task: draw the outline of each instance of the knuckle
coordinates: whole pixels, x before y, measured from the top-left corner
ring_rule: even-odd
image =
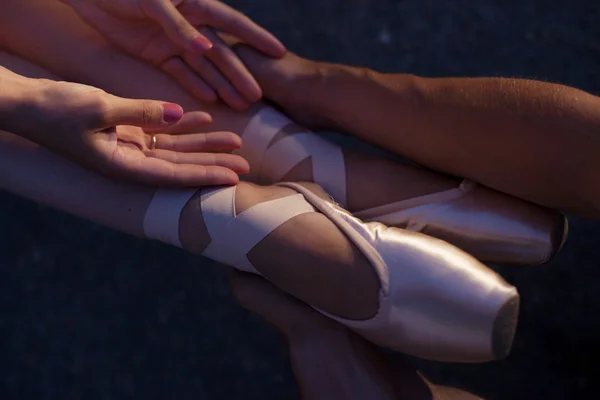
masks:
[[[89,114],[89,119],[87,122],[93,126],[104,126],[110,121],[110,117],[112,113],[113,108],[110,100],[106,96],[99,95],[95,96],[91,96],[86,105],[87,111],[88,116]]]
[[[57,82],[49,79],[43,78],[41,78],[34,81],[28,81],[31,82],[35,82],[35,83],[40,85],[40,87],[47,88],[45,87],[50,87],[54,84],[57,84]]]
[[[178,18],[175,22],[175,27],[176,33],[180,36],[189,37],[194,36],[195,32],[192,26],[182,17],[183,18]]]
[[[149,101],[143,101],[141,105],[141,119],[144,124],[151,124],[159,119],[159,116],[155,104]]]

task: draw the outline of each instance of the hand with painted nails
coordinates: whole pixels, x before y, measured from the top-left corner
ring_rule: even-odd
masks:
[[[282,333],[287,342],[293,371],[303,399],[364,399],[457,400],[476,400],[481,398],[465,391],[450,387],[437,385],[430,382],[414,367],[402,359],[393,360],[377,347],[333,320],[326,317],[307,305],[285,294],[263,278],[250,274],[232,271],[231,280],[231,292],[241,306],[252,312],[257,314]]]
[[[278,58],[285,55],[286,49],[275,37],[244,15],[218,0],[61,0],[70,5],[78,14],[107,38],[133,55],[149,61],[175,78],[184,88],[203,101],[215,101],[219,98],[234,109],[243,110],[251,103],[258,101],[262,96],[261,88],[252,75],[231,49],[219,37],[213,29],[232,35],[268,56]]]
[[[89,169],[107,176],[139,183],[163,186],[185,186],[232,185],[238,182],[238,173],[248,173],[248,163],[241,157],[227,152],[242,146],[240,137],[230,132],[190,133],[211,122],[211,116],[201,111],[185,113],[179,105],[151,100],[126,99],[114,96],[94,87],[66,82],[59,82],[43,79],[29,79],[0,67],[0,129],[14,133],[57,153]]]

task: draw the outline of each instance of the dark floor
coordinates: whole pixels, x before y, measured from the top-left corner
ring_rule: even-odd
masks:
[[[284,344],[264,323],[237,308],[228,296],[224,278],[215,265],[160,244],[127,237],[5,194],[0,194],[1,252],[0,283],[0,399],[293,399],[298,397],[286,359]],[[600,3],[596,0],[476,0],[252,0],[230,1],[278,35],[294,51],[311,58],[367,65],[380,70],[409,72],[429,76],[454,75],[494,75],[535,78],[569,84],[598,94],[600,90]],[[596,350],[600,350],[600,224],[573,219],[571,236],[562,254],[547,267],[503,270],[505,276],[520,288],[523,302],[521,322],[513,353],[506,362],[485,365],[461,366],[424,363],[425,372],[438,381],[461,385],[492,399],[565,399],[598,398],[593,380],[600,372]]]

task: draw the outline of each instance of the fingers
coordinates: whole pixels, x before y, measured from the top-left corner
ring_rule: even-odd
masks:
[[[208,2],[200,0],[196,2],[198,12],[202,13],[205,24],[234,35],[255,48],[270,56],[278,58],[284,56],[286,52],[286,48],[282,43],[266,30],[255,23],[251,19],[220,1],[214,1]]]
[[[136,181],[155,186],[184,187],[195,187],[225,185],[236,185],[239,181],[239,176],[232,170],[223,166],[205,165],[176,164],[157,158],[147,157],[142,159],[139,163],[120,165],[116,163],[115,168],[125,170],[129,176],[134,177]]]
[[[262,98],[262,91],[254,78],[229,47],[220,42],[204,56],[200,56],[190,52],[183,53],[183,60],[178,57],[173,57],[166,61],[161,67],[165,72],[171,76],[185,89],[201,101],[213,103],[220,98],[227,104],[235,110],[242,111],[247,109],[249,102],[254,102]],[[216,54],[212,53],[216,49]]]
[[[151,133],[156,132],[174,134],[193,133],[212,122],[212,118],[209,113],[199,111],[186,112],[181,119],[176,123],[172,125],[164,127],[148,127],[143,130],[147,133]]]
[[[242,144],[242,139],[236,134],[229,132],[212,132],[210,133],[188,134],[177,135],[161,134],[155,135],[156,139],[156,149],[180,152],[208,152],[229,151],[241,148]]]
[[[201,101],[210,102],[215,102],[218,98],[214,90],[207,83],[179,58],[175,57],[168,60],[162,65],[162,69],[176,80],[180,85],[191,93]]]
[[[248,101],[253,102],[260,100],[262,96],[262,92],[259,85],[243,63],[229,46],[225,43],[209,28],[204,27],[200,30],[213,41],[214,45],[212,49],[205,53],[205,57],[209,59],[221,73],[240,93]]]
[[[213,63],[205,57],[195,55],[194,53],[188,52],[183,55],[183,58],[188,65],[196,72],[200,75],[205,82],[216,91],[221,99],[235,110],[245,110],[248,106],[248,102],[236,89]]]
[[[149,158],[153,158],[167,162],[175,165],[220,166],[231,170],[239,174],[245,174],[249,172],[249,166],[247,161],[243,158],[237,155],[226,153],[214,153],[192,152],[180,152],[158,149],[149,151],[146,155]]]
[[[191,50],[198,53],[202,53],[212,48],[212,42],[195,29],[179,11],[171,0],[143,0],[141,3],[144,10],[148,16],[160,24],[172,41],[176,43],[182,48]]]
[[[126,99],[106,94],[106,105],[101,123],[101,128],[106,128],[121,125],[128,125],[140,127],[161,127],[167,125],[171,125],[177,122],[183,117],[184,111],[182,107],[176,104],[170,103],[165,103],[160,101],[148,100]]]

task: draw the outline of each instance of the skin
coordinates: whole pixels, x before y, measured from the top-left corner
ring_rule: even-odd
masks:
[[[238,302],[246,309],[259,315],[281,333],[287,342],[292,367],[303,399],[329,399],[360,400],[370,398],[374,399],[441,400],[474,400],[480,398],[459,389],[436,385],[430,382],[407,362],[391,363],[387,356],[378,348],[342,326],[324,317],[311,308],[285,294],[263,279],[247,274],[231,271],[231,291]]]
[[[378,308],[379,280],[371,265],[362,254],[330,220],[320,213],[298,215],[281,225],[250,251],[248,258],[261,274],[287,292],[307,302],[334,314],[354,319],[372,318]],[[3,173],[0,179],[0,186],[12,192],[117,230],[137,236],[144,237],[143,218],[155,191],[154,186],[134,186],[119,182],[114,182],[79,168],[42,148],[11,133],[0,131],[0,155]],[[212,239],[205,225],[198,192],[187,203],[180,215],[180,239],[184,249],[200,256]],[[256,204],[295,194],[293,189],[275,186],[260,186],[249,183],[241,183],[236,186],[235,209],[238,214]],[[0,57],[2,62],[25,76],[35,75],[51,79],[59,77],[31,64],[11,57]],[[310,189],[324,199],[329,197],[317,185],[305,183]]]
[[[266,97],[276,103],[297,120],[309,126],[346,132],[435,170],[452,175],[465,177],[495,189],[545,206],[594,218],[600,218],[600,183],[595,175],[600,166],[600,98],[574,88],[545,82],[502,78],[425,78],[404,74],[385,74],[363,68],[309,61],[289,53],[283,60],[268,59],[241,45],[238,53],[262,86]]]
[[[242,46],[237,52],[261,84],[267,97],[277,103],[296,119],[309,126],[346,131],[432,169],[456,176],[465,177],[500,191],[548,207],[593,218],[600,218],[600,185],[592,172],[598,169],[600,145],[596,133],[600,127],[599,98],[576,89],[542,82],[513,79],[489,78],[423,78],[402,74],[381,74],[367,69],[308,61],[288,53],[282,60],[273,60]],[[119,54],[58,4],[30,0],[19,3],[19,15],[26,15],[33,24],[25,29],[6,13],[6,24],[0,25],[0,43],[9,50],[27,57],[72,80],[100,87],[115,94],[134,97],[161,98],[178,103],[186,109],[203,108],[213,116],[212,129],[242,133],[249,120],[249,114],[241,114],[218,105],[202,103],[167,82],[161,74]],[[351,211],[442,190],[456,184],[432,173],[395,186],[403,188],[418,188],[419,182],[436,181],[437,191],[430,187],[416,190],[408,196],[388,186],[389,177],[406,177],[412,174],[378,160],[365,162],[360,170],[366,172],[362,179],[347,171],[350,191],[353,187],[361,193],[362,183],[373,184],[373,177],[381,177],[381,193],[376,189],[367,191],[364,204],[348,204]],[[299,166],[284,179],[309,180],[312,174],[308,164]],[[115,71],[135,70],[137,79],[127,79]],[[380,164],[367,172],[363,166]],[[6,31],[15,33],[8,41]]]
[[[430,384],[410,366],[393,367],[375,347],[331,320],[317,316],[314,310],[274,289],[269,283],[244,276],[242,280],[234,278],[233,293],[244,307],[260,314],[284,333],[289,342],[291,360],[303,396],[308,399],[335,398],[349,399],[376,396],[383,399],[407,398],[411,399],[468,399],[475,398],[463,392]],[[377,306],[378,281],[371,268],[341,232],[322,213],[299,215],[285,223],[264,239],[250,254],[251,261],[273,284],[300,299],[309,302],[336,314],[354,318],[369,318]],[[143,219],[155,189],[115,182],[86,171],[48,151],[15,135],[0,131],[0,186],[14,193],[126,233],[143,236]],[[184,249],[193,253],[199,253],[211,239],[204,225],[196,194],[186,205],[180,217],[180,236]],[[280,187],[260,187],[242,182],[237,188],[235,203],[237,211],[241,212],[257,203],[295,193],[289,189]],[[305,185],[321,197],[327,197],[314,183]],[[292,284],[298,282],[304,283],[303,289]]]
[[[272,35],[241,13],[218,0],[62,0],[106,38],[133,56],[143,59],[167,72],[189,91],[204,101],[213,102],[219,98],[235,109],[243,110],[261,98],[262,93],[258,83],[235,54],[214,32],[212,28],[234,35],[270,57],[282,57],[286,51],[285,47]]]
[[[185,115],[181,106],[157,101],[118,98],[94,87],[73,83],[22,76],[0,66],[0,127],[43,146],[76,162],[85,167],[108,176],[140,183],[174,186],[197,186],[227,184],[237,184],[238,178],[237,173],[246,173],[249,165],[243,158],[225,152],[241,147],[241,140],[237,135],[227,132],[199,133],[187,135],[174,135],[188,131],[193,131],[210,122],[210,116],[203,112],[192,112]]]
[[[437,399],[444,398],[469,399],[474,397],[456,389],[439,387],[430,383],[408,365],[392,367],[375,347],[331,320],[318,316],[313,310],[282,294],[264,281],[239,276],[233,280],[233,292],[243,306],[262,315],[286,334],[294,370],[303,396],[310,399],[333,398],[384,398]],[[249,256],[254,265],[274,283],[300,298],[336,314],[357,318],[370,318],[377,306],[378,282],[370,266],[340,232],[321,214],[310,214],[296,217],[278,228],[258,245]],[[143,236],[142,221],[154,189],[112,182],[83,170],[32,143],[5,132],[0,132],[0,174],[0,184],[14,193],[42,202],[82,217],[134,235]],[[210,241],[196,195],[182,211],[180,234],[185,249],[199,254]],[[262,187],[244,183],[237,186],[236,209],[239,213],[257,203],[291,194],[289,189],[280,187]],[[4,56],[3,61],[23,74],[57,78],[37,67],[17,59]],[[326,195],[313,184],[308,187],[325,199]],[[338,277],[344,275],[343,285]]]
[[[20,3],[19,12],[33,22],[31,28],[25,29],[20,25],[7,21],[8,25],[0,25],[1,30],[9,29],[15,33],[13,40],[3,42],[10,51],[25,57],[70,80],[96,86],[115,94],[137,98],[160,98],[180,104],[186,111],[202,109],[214,117],[209,129],[213,131],[227,131],[242,134],[252,116],[265,104],[257,104],[248,112],[238,112],[222,105],[205,103],[191,96],[163,73],[118,51],[111,46],[92,29],[85,25],[71,10],[57,3],[30,0]],[[356,211],[453,188],[459,184],[457,180],[421,169],[401,164],[387,158],[344,149],[348,187],[348,210]],[[291,181],[309,181],[313,179],[311,160],[305,160],[289,172],[283,179]],[[291,127],[288,133],[304,130],[300,127]],[[392,178],[396,185],[388,185]],[[79,54],[71,58],[70,54]],[[61,47],[54,44],[61,43]]]
[[[74,74],[77,74],[76,67],[75,69],[74,64],[70,64],[72,65],[66,68],[68,69],[70,68]],[[101,49],[103,45],[101,42],[95,42],[95,39],[92,39],[92,43],[98,43],[100,47]],[[317,340],[317,337],[312,338],[314,339],[308,339],[308,343],[310,343],[311,340]],[[92,59],[87,59],[87,61],[84,61],[84,65],[85,63],[86,62],[90,63]],[[300,351],[299,354],[301,355],[306,353],[306,351]],[[54,50],[43,49],[43,51],[49,52]],[[305,372],[311,372],[309,371],[305,369]],[[332,343],[327,341],[324,343]],[[332,357],[332,359],[335,359],[337,357]],[[375,388],[376,390],[380,390],[381,389]],[[88,75],[87,79],[90,79]],[[86,53],[84,50],[84,54]],[[59,61],[59,63],[61,62],[63,61]],[[340,375],[343,376],[343,374]]]

